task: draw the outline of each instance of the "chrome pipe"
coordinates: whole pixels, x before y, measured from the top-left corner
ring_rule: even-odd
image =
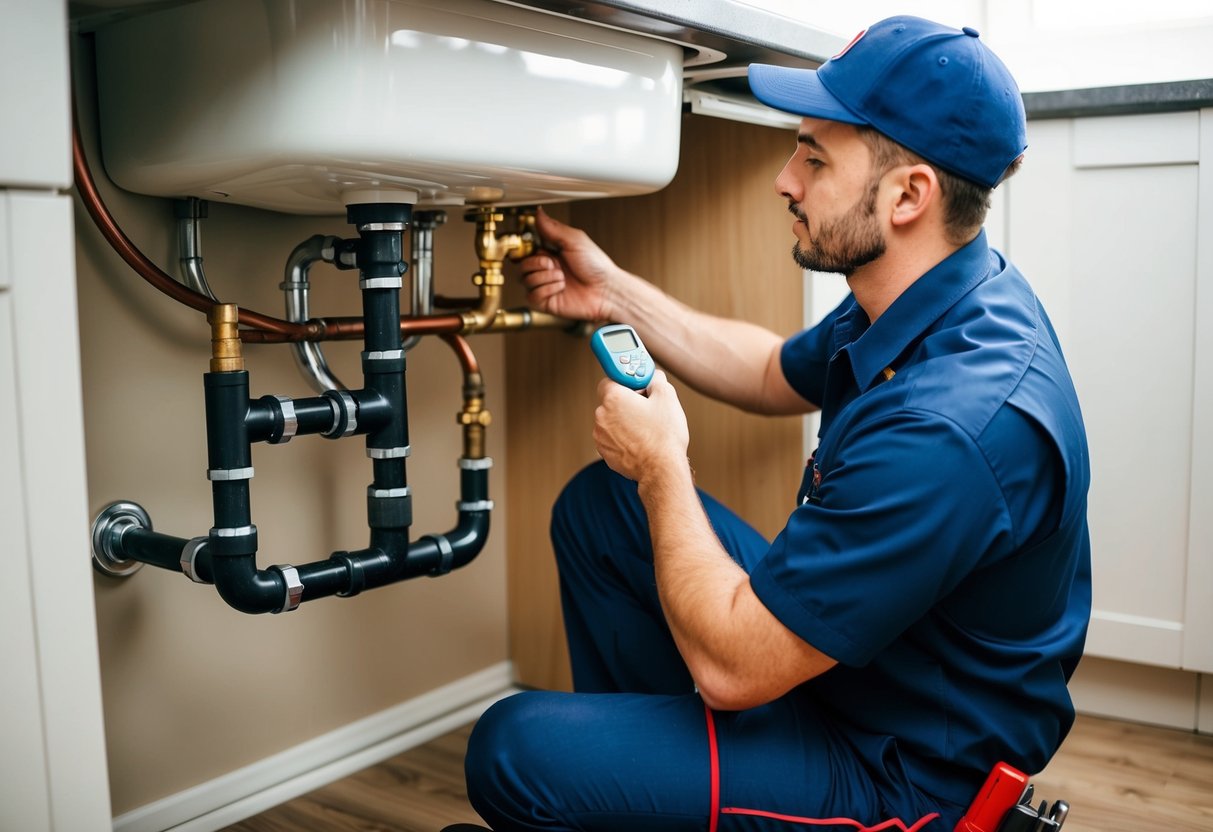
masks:
[[[433,310],[433,235],[434,229],[446,222],[446,213],[442,211],[423,211],[414,213],[411,229],[411,272],[413,277],[412,306],[409,314],[414,317],[431,315]],[[403,341],[403,349],[407,352],[421,341],[421,335],[410,335]]]
[[[310,319],[309,300],[309,271],[312,264],[319,261],[334,262],[337,237],[333,236],[314,235],[295,247],[288,258],[285,271],[285,280],[279,286],[284,292],[287,321],[301,323]],[[303,341],[292,343],[293,353],[297,366],[314,391],[322,394],[328,391],[348,389],[330,370],[319,343]]]
[[[177,218],[179,265],[182,281],[189,288],[218,302],[217,297],[209,286],[205,276],[201,251],[201,230],[200,219],[206,216],[205,202],[193,196],[178,203]]]

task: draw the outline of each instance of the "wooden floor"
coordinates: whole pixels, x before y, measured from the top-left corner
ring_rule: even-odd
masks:
[[[1037,799],[1067,799],[1072,807],[1063,832],[1213,832],[1213,737],[1081,716],[1064,746],[1045,772],[1034,779]],[[462,765],[470,725],[351,776],[227,828],[229,832],[437,832],[446,824],[479,820],[466,801]]]

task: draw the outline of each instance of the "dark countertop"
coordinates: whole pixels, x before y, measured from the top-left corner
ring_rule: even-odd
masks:
[[[1170,112],[1196,109],[1213,106],[1213,79],[1198,80],[1031,93],[1023,94],[1028,119],[1042,119]]]

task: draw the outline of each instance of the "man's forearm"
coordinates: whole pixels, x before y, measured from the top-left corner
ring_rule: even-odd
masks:
[[[656,468],[640,481],[639,492],[649,520],[658,593],[670,630],[704,701],[718,710],[740,710],[769,702],[804,681],[830,669],[836,662],[787,629],[760,601],[750,585],[748,574],[729,556],[718,540],[704,511],[687,464],[674,461]]]
[[[714,316],[692,309],[641,278],[625,273],[613,294],[611,305],[619,322],[633,324],[650,351],[661,365],[699,392],[751,412],[775,415],[810,412],[816,408],[798,396],[787,383],[779,363],[779,353],[784,339],[770,331],[752,323]]]

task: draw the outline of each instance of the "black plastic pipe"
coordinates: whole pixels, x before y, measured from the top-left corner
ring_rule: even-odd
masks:
[[[322,596],[353,596],[364,590],[422,575],[440,575],[467,564],[483,549],[489,531],[488,460],[463,460],[457,526],[444,534],[428,535],[410,543],[409,532],[413,519],[406,467],[409,444],[404,352],[399,314],[399,294],[406,265],[402,258],[402,231],[409,224],[411,205],[362,205],[349,207],[348,219],[359,228],[356,255],[363,298],[363,390],[327,392],[320,396],[295,400],[269,395],[250,401],[248,372],[212,362],[213,370],[204,375],[209,477],[212,487],[214,525],[205,541],[182,539],[140,528],[126,529],[114,546],[122,557],[181,572],[183,555],[193,549],[189,568],[195,580],[214,583],[221,597],[232,607],[246,613],[281,612]],[[256,567],[257,531],[251,520],[252,442],[280,443],[300,434],[318,434],[332,438],[364,433],[374,476],[366,494],[370,545],[365,549],[336,552],[326,560],[299,566]],[[460,338],[455,345],[465,369],[465,397],[483,395],[479,384],[469,391],[467,377],[476,376],[474,360]]]

